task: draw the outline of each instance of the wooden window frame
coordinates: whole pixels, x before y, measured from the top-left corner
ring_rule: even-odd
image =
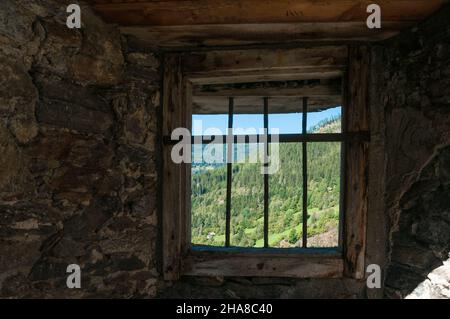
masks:
[[[366,238],[369,135],[368,100],[369,51],[365,45],[342,45],[281,49],[260,49],[167,53],[164,58],[163,109],[163,123],[162,127],[163,141],[166,141],[176,127],[190,128],[193,85],[240,81],[306,79],[336,75],[343,75],[343,134],[349,137],[344,144],[343,174],[344,178],[341,227],[342,233],[342,249],[291,248],[287,249],[218,247],[214,250],[190,246],[190,164],[174,164],[171,159],[171,143],[163,143],[162,208],[162,228],[163,275],[166,280],[175,280],[184,275],[193,276],[255,276],[309,278],[332,278],[347,277],[359,279],[364,278]]]

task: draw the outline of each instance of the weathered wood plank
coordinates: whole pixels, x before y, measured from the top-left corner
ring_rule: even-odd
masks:
[[[184,189],[181,181],[182,175],[181,166],[173,162],[171,158],[171,147],[165,146],[163,150],[163,201],[162,205],[163,235],[163,274],[165,279],[170,280],[174,280],[179,277],[181,262],[180,258],[182,249],[184,234],[183,220],[182,212],[183,206],[182,201],[178,200],[180,195]],[[170,88],[164,90],[163,101],[163,135],[170,135],[175,128],[183,126],[182,122],[183,120],[181,111],[182,101],[182,77],[181,72],[180,59],[178,55],[170,55],[165,58],[164,84],[164,88]]]
[[[287,255],[278,254],[274,255],[242,254],[237,253],[227,254],[196,254],[192,253],[184,260],[182,270],[183,275],[198,276],[251,276],[262,277],[266,276],[275,277],[308,278],[338,278],[343,276],[343,261],[341,256]]]
[[[192,83],[197,85],[202,84],[208,84],[245,83],[252,82],[275,81],[303,80],[320,79],[327,79],[336,78],[342,76],[346,68],[347,67],[319,67],[312,69],[295,69],[291,70],[281,69],[255,70],[234,72],[225,70],[217,72],[213,74],[203,73],[197,73],[195,72],[189,73],[189,79]]]
[[[369,29],[364,21],[358,22],[335,22],[309,23],[305,22],[283,23],[233,24],[205,25],[175,26],[125,26],[120,28],[124,34],[133,36],[149,46],[167,48],[201,47],[210,46],[225,46],[270,44],[287,43],[291,44],[308,42],[363,41],[380,41],[391,37],[397,34],[402,30],[415,25],[414,21],[383,21],[382,29]]]
[[[212,97],[216,96],[223,97],[245,97],[243,96],[252,97],[304,97],[302,96],[311,97],[341,96],[341,84],[339,79],[332,81],[312,81],[308,84],[303,81],[263,82],[237,84],[205,85],[200,85],[194,86],[193,95],[196,96],[208,96]]]
[[[368,163],[369,147],[368,143],[360,141],[351,141],[347,143],[346,172],[346,189],[347,193],[345,205],[345,224],[344,248],[346,261],[345,266],[345,274],[360,279],[365,277],[365,255],[367,218],[368,176]],[[368,83],[370,68],[370,52],[367,46],[351,46],[349,52],[348,94],[348,100],[345,110],[346,118],[346,131],[350,133],[365,131],[369,131],[369,117],[368,104],[369,100],[368,91]]]
[[[299,0],[295,1],[287,0],[242,0],[238,1],[232,0],[182,0],[146,1],[116,0],[112,1],[90,0],[96,10],[109,22],[117,23],[121,25],[179,25],[265,23],[316,22],[365,21],[368,15],[366,11],[367,6],[374,2],[369,0],[341,0],[337,1],[319,0]],[[418,21],[429,15],[443,5],[447,0],[378,0],[377,3],[382,7],[383,21]]]
[[[340,46],[324,46],[308,47],[285,49],[265,49],[243,50],[231,50],[200,52],[187,54],[183,57],[183,73],[188,74],[192,73],[199,74],[203,73],[236,72],[256,71],[267,70],[286,70],[291,73],[295,71],[299,73],[309,71],[313,71],[317,68],[330,68],[339,69],[347,66],[348,52],[347,46],[342,45]]]
[[[287,49],[229,50],[192,53],[183,57],[183,71],[194,84],[228,83],[234,81],[238,82],[253,81],[276,81],[282,79],[309,79],[322,79],[339,77],[347,66],[348,60],[348,46],[320,46],[314,47]],[[219,96],[193,95],[193,111],[198,114],[210,113],[215,114],[227,114],[227,100]],[[300,112],[300,103],[297,97],[281,97],[271,100],[271,109],[283,113]],[[261,100],[258,96],[251,97],[243,96],[236,99],[235,108],[237,113],[260,113]],[[313,96],[310,101],[311,110],[341,105],[342,101],[340,93],[326,96]],[[276,89],[272,93],[276,93]],[[308,93],[312,93],[312,89]]]
[[[192,110],[195,114],[227,114],[227,97],[193,96],[192,101],[193,101]],[[270,113],[298,113],[302,111],[302,102],[301,97],[279,97],[270,99]],[[235,98],[235,113],[248,114],[262,114],[262,105],[263,101],[261,97],[244,97]],[[308,100],[308,109],[312,112],[342,105],[342,96],[329,96],[327,97],[313,97]]]

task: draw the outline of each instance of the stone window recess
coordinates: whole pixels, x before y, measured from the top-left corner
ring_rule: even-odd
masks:
[[[369,131],[367,82],[369,78],[369,54],[366,46],[319,46],[306,48],[215,51],[180,53],[167,53],[164,58],[163,134],[165,142],[163,148],[163,196],[162,200],[163,246],[163,271],[165,279],[174,280],[183,275],[200,276],[256,276],[304,278],[321,277],[333,278],[346,277],[361,279],[365,273],[365,260],[367,205],[368,139]],[[337,103],[343,104],[342,134],[344,153],[342,175],[343,184],[340,249],[334,250],[295,249],[289,250],[265,248],[257,249],[234,248],[216,249],[197,249],[191,244],[190,231],[190,164],[176,164],[172,162],[170,137],[172,130],[178,127],[191,127],[191,115],[198,102],[195,94],[199,86],[226,83],[326,79],[342,77],[342,100]]]

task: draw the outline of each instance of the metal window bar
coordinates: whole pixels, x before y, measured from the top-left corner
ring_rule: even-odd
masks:
[[[269,147],[268,122],[268,97],[264,97],[264,130],[265,134],[264,145],[264,246],[266,249],[269,245],[268,238],[269,238],[268,234],[269,222],[269,176],[267,172],[268,164],[268,153]]]
[[[363,132],[347,133],[309,133],[305,135],[301,134],[279,134],[279,143],[291,143],[314,142],[341,142],[354,141],[369,142],[370,136],[368,132]],[[258,135],[233,135],[233,143],[237,143],[239,141],[244,141],[248,144],[250,140],[257,140]],[[196,136],[192,136],[191,141],[192,144],[208,144],[212,142],[212,136],[205,136],[200,139]],[[164,145],[174,145],[180,141],[177,140],[172,140],[170,135],[163,138]],[[226,141],[228,135],[216,135],[213,137],[222,141]],[[269,134],[267,139],[271,140],[271,134]]]
[[[307,122],[308,98],[304,96],[302,108],[302,134],[283,134],[279,135],[279,143],[292,143],[290,142],[302,143],[302,164],[303,186],[302,199],[303,203],[302,226],[302,247],[307,249],[307,219],[308,215],[307,202],[308,195],[307,168],[307,143],[312,142],[340,142],[344,147],[341,156],[341,187],[345,184],[345,180],[342,176],[345,158],[345,145],[350,141],[355,141],[370,142],[370,135],[368,131],[354,132],[346,132],[344,128],[346,126],[343,118],[343,131],[340,133],[329,133],[321,134],[307,133]],[[233,128],[234,98],[229,96],[228,125],[228,135],[213,136],[222,140],[226,140],[227,148],[227,182],[226,205],[226,219],[225,246],[230,248],[231,201],[233,144],[243,140],[247,143],[255,137],[251,135],[242,136],[233,134],[232,130]],[[265,173],[264,180],[264,247],[268,248],[268,210],[269,176]],[[268,156],[268,148],[271,138],[271,134],[268,134],[268,97],[264,97],[264,126],[267,134],[264,145],[265,156]],[[212,136],[203,136],[202,141],[192,137],[192,144],[207,144],[212,142]],[[166,145],[172,145],[178,142],[177,140],[172,140],[170,136],[163,136],[163,143]],[[340,217],[342,217],[342,197],[341,199]],[[342,221],[340,221],[339,228],[342,229]]]
[[[303,187],[303,197],[302,201],[303,206],[302,225],[302,247],[305,248],[307,247],[307,200],[308,196],[307,187],[307,142],[303,140],[302,145],[302,165]],[[307,97],[303,97],[302,120],[302,133],[305,137],[307,133],[307,104],[308,100]]]
[[[228,124],[227,141],[227,181],[226,204],[226,218],[225,241],[225,246],[228,247],[230,246],[230,234],[231,232],[230,228],[231,220],[231,198],[232,176],[232,169],[233,143],[233,131],[232,133],[233,125],[233,118],[234,98],[229,96]]]

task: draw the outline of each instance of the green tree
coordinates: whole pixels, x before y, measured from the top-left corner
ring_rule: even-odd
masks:
[[[298,240],[298,235],[295,229],[294,228],[292,229],[291,230],[289,234],[289,242],[293,244],[295,244]]]

